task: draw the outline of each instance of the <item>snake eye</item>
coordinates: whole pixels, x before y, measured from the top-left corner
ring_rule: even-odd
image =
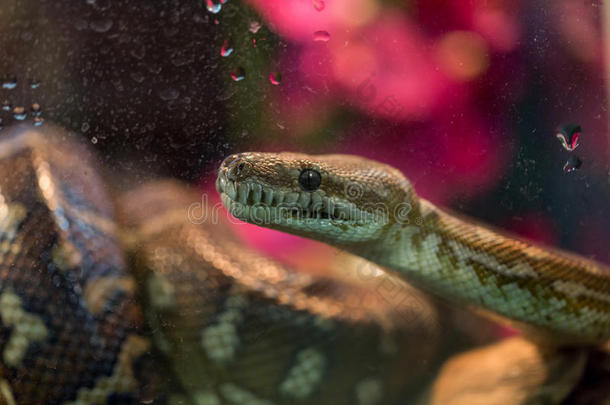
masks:
[[[304,169],[300,174],[298,180],[300,187],[305,191],[311,192],[316,191],[320,187],[321,183],[321,176],[319,172],[315,170],[311,169]]]

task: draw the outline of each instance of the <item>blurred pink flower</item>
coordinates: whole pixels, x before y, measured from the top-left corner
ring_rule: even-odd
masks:
[[[321,127],[327,124],[328,119],[332,117],[335,105],[335,97],[331,96],[336,92],[329,89],[333,86],[330,77],[329,51],[324,47],[294,47],[288,49],[282,57],[278,60],[276,65],[283,75],[283,81],[281,85],[269,90],[272,100],[268,106],[269,110],[267,116],[272,120],[276,121],[276,126],[281,128],[289,137],[298,138],[312,134]],[[304,64],[309,74],[305,75],[301,69]]]
[[[309,42],[313,40],[315,32],[324,31],[330,34],[332,41],[342,36],[351,29],[364,24],[374,18],[379,7],[376,0],[323,0],[324,8],[319,10],[313,0],[285,0],[279,1],[247,0],[262,15],[270,26],[283,37],[292,41]]]
[[[333,79],[344,88],[346,98],[368,114],[395,121],[414,119],[422,119],[432,113],[439,104],[447,102],[448,89],[451,83],[436,67],[431,45],[422,37],[415,26],[406,17],[399,15],[385,15],[375,20],[373,24],[362,29],[346,43],[334,43],[330,45],[333,56]]]
[[[436,0],[417,2],[412,14],[400,8],[385,6],[375,0],[323,0],[324,8],[309,0],[287,0],[280,2],[249,0],[271,27],[286,39],[299,43],[300,57],[291,60],[299,59],[298,69],[309,89],[316,93],[341,95],[346,103],[370,115],[397,122],[427,119],[440,108],[468,98],[471,89],[465,83],[486,72],[489,61],[488,46],[502,52],[510,51],[516,46],[520,33],[514,2],[499,0],[487,2],[465,2],[461,0]],[[327,42],[314,42],[314,32],[326,31],[331,39]]]
[[[423,29],[435,36],[453,30],[470,30],[478,33],[485,39],[493,50],[500,52],[508,52],[515,49],[521,35],[521,25],[519,19],[520,1],[507,0],[472,1],[456,0],[423,0],[417,2],[415,14]]]
[[[593,7],[589,2],[565,1],[553,5],[554,16],[557,21],[556,25],[559,29],[560,34],[563,41],[563,45],[571,56],[583,62],[594,62],[597,68],[603,70],[603,60],[602,35],[599,22],[599,7]]]
[[[440,204],[448,204],[456,195],[471,196],[484,192],[497,183],[511,155],[509,144],[502,139],[507,135],[501,133],[484,120],[474,110],[465,110],[441,116],[427,124],[413,125],[360,128],[354,132],[350,140],[341,151],[356,154],[382,161],[398,168],[409,178],[420,195]],[[382,143],[379,134],[383,134]]]
[[[294,55],[294,47],[281,62],[281,71],[293,72],[292,81],[300,83],[298,88],[294,87],[289,91],[281,89],[276,92],[283,110],[295,110],[293,101],[299,93],[311,93],[304,98],[314,95],[321,105],[332,93],[335,103],[345,103],[370,115],[393,121],[422,120],[428,117],[440,106],[467,97],[468,89],[451,81],[436,67],[435,50],[418,32],[416,28],[404,16],[387,16],[378,18],[370,25],[343,36],[343,41],[331,41],[327,43],[308,42],[297,46],[298,57]]]

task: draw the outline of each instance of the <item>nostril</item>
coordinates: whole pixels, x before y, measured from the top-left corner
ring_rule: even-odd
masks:
[[[228,160],[223,166],[226,170],[227,175],[228,179],[234,181],[239,179],[247,175],[248,170],[249,166],[248,162],[244,160],[237,155],[234,155],[234,157],[232,160]]]
[[[234,154],[227,156],[221,163],[220,167],[223,168],[229,168],[232,164],[235,161],[239,158],[237,154]]]

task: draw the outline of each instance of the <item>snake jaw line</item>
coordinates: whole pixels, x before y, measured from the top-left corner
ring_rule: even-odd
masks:
[[[341,201],[325,195],[322,189],[316,192],[275,190],[270,186],[262,185],[250,179],[231,180],[226,171],[221,171],[216,182],[217,191],[220,193],[222,201],[232,215],[241,220],[272,228],[281,228],[285,226],[309,231],[321,225],[325,228],[331,229],[338,228],[343,231],[347,225],[365,226],[373,224],[380,220],[374,214],[358,209],[354,203]]]

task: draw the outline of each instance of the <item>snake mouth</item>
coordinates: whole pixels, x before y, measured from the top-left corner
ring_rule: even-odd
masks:
[[[373,219],[373,215],[368,212],[358,209],[354,203],[327,196],[322,192],[290,191],[277,190],[270,186],[264,185],[252,180],[237,181],[229,180],[224,173],[220,173],[216,182],[216,187],[221,196],[222,201],[232,215],[239,219],[259,224],[266,221],[277,224],[287,221],[325,221],[333,223],[370,223]]]

